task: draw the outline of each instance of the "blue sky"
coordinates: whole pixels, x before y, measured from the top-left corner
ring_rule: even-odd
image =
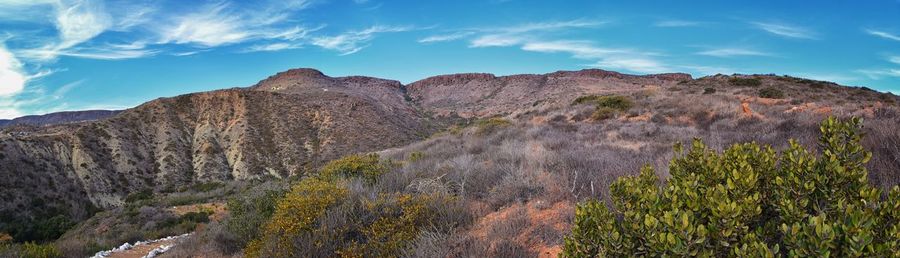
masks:
[[[773,73],[812,78],[900,93],[900,0],[866,1],[528,1],[520,0],[442,1],[316,0],[202,1],[0,0],[0,118],[67,110],[128,108],[156,98],[201,91],[250,85],[274,73],[296,67],[314,67],[332,76],[364,75],[395,79],[408,83],[431,75],[465,72],[488,72],[502,75],[597,68],[636,74],[684,71],[697,77],[719,73]]]

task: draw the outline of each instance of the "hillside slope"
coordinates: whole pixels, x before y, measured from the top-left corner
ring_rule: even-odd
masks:
[[[250,87],[204,92],[154,100],[106,119],[41,127],[17,126],[0,130],[0,195],[0,230],[8,225],[61,214],[76,220],[84,219],[97,209],[121,206],[128,195],[143,190],[166,191],[201,182],[279,178],[302,174],[329,160],[348,154],[381,150],[412,143],[458,121],[501,116],[531,125],[562,126],[560,130],[579,130],[578,137],[589,144],[600,137],[620,149],[657,153],[670,141],[653,141],[648,137],[662,132],[646,126],[676,126],[680,137],[705,135],[717,131],[738,133],[753,130],[791,129],[792,121],[810,121],[806,117],[832,114],[877,117],[896,122],[897,116],[881,114],[897,103],[896,96],[828,83],[781,76],[713,76],[695,79],[686,74],[630,75],[594,69],[534,75],[497,76],[489,74],[460,74],[436,76],[405,85],[397,81],[358,76],[330,77],[312,69],[293,69],[272,76]],[[574,99],[589,95],[618,95],[634,99],[637,105],[614,119],[615,123],[589,120],[594,108],[588,105],[572,105]],[[875,162],[885,167],[900,166],[892,156],[896,151],[888,148],[875,156]],[[777,88],[784,95],[781,99],[759,98],[761,89]],[[622,131],[612,128],[644,128]],[[587,126],[591,128],[587,133],[578,128]],[[767,126],[748,126],[759,123]]]
[[[366,93],[373,87],[381,87],[379,83],[349,79],[321,86],[332,90],[314,90],[283,93],[264,90],[278,76],[248,89],[232,89],[191,94],[151,101],[105,120],[45,127],[17,127],[4,129],[0,142],[0,194],[6,201],[0,204],[0,216],[3,222],[62,212],[76,219],[84,219],[95,206],[102,208],[118,206],[129,193],[144,189],[165,190],[199,182],[267,178],[281,178],[298,174],[325,161],[350,153],[372,151],[411,142],[431,132],[415,109],[406,105],[399,90],[393,103]]]

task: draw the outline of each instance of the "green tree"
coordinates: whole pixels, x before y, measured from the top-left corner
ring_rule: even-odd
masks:
[[[861,119],[841,120],[830,118],[822,122],[818,157],[792,140],[788,149],[779,156],[771,148],[752,143],[734,144],[720,154],[696,139],[686,153],[679,144],[674,148],[678,155],[670,162],[669,171],[671,176],[663,187],[651,167],[644,168],[639,175],[620,178],[610,187],[613,210],[597,200],[589,200],[578,205],[572,232],[565,240],[562,257],[691,256],[720,257],[900,257],[900,188],[895,186],[886,198],[881,198],[880,190],[868,184],[865,164],[872,156],[860,146]]]

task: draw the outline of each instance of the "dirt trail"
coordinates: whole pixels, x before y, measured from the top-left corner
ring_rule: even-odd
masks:
[[[165,240],[147,244],[139,245],[127,250],[122,251],[113,253],[105,257],[112,258],[139,258],[147,256],[150,252],[165,245],[166,246],[174,246],[180,239],[168,239],[170,240]]]
[[[137,243],[133,246],[124,250],[112,250],[104,256],[100,256],[98,257],[117,258],[140,258],[146,256],[155,250],[162,248],[165,246],[171,247],[176,245],[188,235],[182,235],[142,243]],[[221,221],[227,212],[225,203],[221,202],[215,202],[211,203],[206,203],[186,205],[176,206],[170,207],[168,210],[173,213],[180,216],[190,212],[212,211],[210,218],[213,221]]]

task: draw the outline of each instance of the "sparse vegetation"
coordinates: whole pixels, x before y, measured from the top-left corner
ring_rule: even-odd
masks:
[[[614,209],[610,210],[602,202],[590,200],[578,205],[572,233],[565,241],[563,257],[620,257],[641,254],[653,256],[697,256],[770,257],[786,255],[792,257],[883,257],[900,255],[900,188],[895,186],[886,199],[882,198],[879,189],[868,185],[866,165],[872,154],[861,147],[860,119],[842,121],[830,118],[822,123],[819,143],[821,156],[817,157],[792,140],[789,148],[779,158],[771,147],[764,147],[754,143],[735,144],[719,154],[696,139],[686,154],[676,145],[675,152],[681,154],[670,163],[667,185],[659,188],[659,179],[651,167],[645,167],[639,175],[620,178],[610,188]]]
[[[712,94],[716,93],[716,89],[711,87],[706,87],[708,88],[704,88],[703,94]]]

